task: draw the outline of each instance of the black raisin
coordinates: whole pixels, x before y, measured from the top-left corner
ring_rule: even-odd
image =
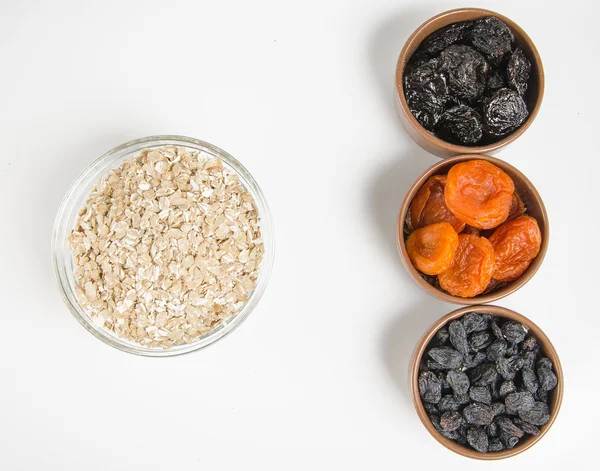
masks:
[[[442,414],[440,418],[440,426],[442,430],[449,431],[454,431],[458,429],[463,423],[463,419],[461,413],[456,411],[447,411]]]
[[[510,381],[505,381],[501,383],[499,393],[501,397],[505,398],[508,394],[516,392],[516,387],[513,381],[509,380]]]
[[[537,362],[537,368],[547,368],[551,370],[553,369],[553,365],[552,361],[549,358],[543,357]]]
[[[483,129],[480,114],[471,107],[464,105],[458,105],[444,112],[438,123],[436,131],[439,137],[448,142],[461,145],[474,145],[481,141],[483,134]]]
[[[461,353],[465,355],[469,352],[469,347],[467,339],[467,335],[465,329],[463,325],[459,320],[451,321],[448,327],[449,337],[450,343]]]
[[[434,337],[435,344],[438,345],[442,345],[447,341],[449,337],[448,330],[446,326],[441,327],[436,333]]]
[[[455,44],[448,47],[441,52],[439,59],[439,69],[447,75],[447,85],[452,97],[459,100],[464,100],[471,102],[482,96],[487,78],[490,68],[484,57],[470,46]]]
[[[494,365],[490,364],[481,364],[473,369],[469,372],[469,376],[471,383],[476,386],[484,386],[489,385],[495,382],[498,377],[498,373]]]
[[[489,405],[477,403],[473,403],[465,407],[463,411],[463,415],[467,423],[474,425],[488,425],[492,422],[493,416],[492,410]]]
[[[521,344],[521,349],[524,351],[529,351],[533,352],[537,351],[538,347],[538,344],[536,338],[530,335],[525,338],[525,339]]]
[[[433,360],[447,369],[457,369],[463,366],[463,358],[462,354],[453,348],[444,346],[442,347],[435,347],[429,350],[428,354]]]
[[[503,59],[504,55],[511,51],[514,38],[513,34],[508,26],[501,20],[495,17],[487,17],[476,21],[470,30],[469,39],[469,43],[489,60],[493,63],[497,64]]]
[[[524,96],[526,92],[531,68],[531,64],[530,62],[521,48],[517,48],[512,54],[508,62],[506,69],[508,86],[519,93],[519,95]]]
[[[502,330],[498,325],[496,320],[495,318],[491,324],[491,329],[493,334],[499,339],[503,339],[503,335]]]
[[[515,130],[526,120],[529,114],[526,103],[518,93],[511,89],[503,88],[497,91],[489,99],[485,100],[483,107],[483,123],[484,129],[490,136],[497,137],[503,137]]]
[[[523,341],[527,334],[527,330],[522,324],[515,322],[511,321],[507,321],[502,327],[502,332],[505,339],[514,344],[517,344]]]
[[[469,312],[462,317],[462,321],[465,328],[467,334],[484,330],[487,328],[489,319],[485,316],[474,312]]]
[[[499,429],[496,423],[494,422],[493,422],[488,426],[486,428],[486,433],[487,433],[489,437],[498,437],[499,435]]]
[[[499,374],[506,380],[513,380],[515,377],[517,369],[516,370],[514,362],[512,358],[500,357],[496,362],[496,369]]]
[[[495,362],[499,358],[504,356],[507,346],[506,341],[499,339],[491,343],[487,349],[486,353],[488,361]]]
[[[524,367],[521,372],[523,384],[526,390],[530,392],[531,394],[535,394],[539,388],[540,384],[536,375],[532,369],[528,367]]]
[[[539,386],[542,390],[546,391],[550,391],[554,389],[557,385],[558,381],[556,375],[549,369],[545,367],[542,367],[537,369],[537,374],[539,381]]]
[[[469,337],[469,345],[473,351],[477,351],[485,349],[489,346],[493,339],[491,335],[487,331],[478,332],[473,334]]]
[[[462,395],[467,394],[470,384],[469,378],[464,372],[457,370],[449,370],[446,376],[446,379],[448,383],[453,390],[455,395]]]
[[[520,439],[516,436],[501,432],[500,434],[500,438],[501,440],[504,444],[506,449],[511,449],[515,447],[519,440]]]
[[[437,376],[432,372],[422,372],[419,377],[419,387],[420,395],[423,401],[433,403],[437,403],[440,401],[442,388],[439,380]]]
[[[539,435],[540,431],[539,428],[522,420],[519,418],[514,418],[513,421],[515,425],[516,425],[526,433],[532,435]]]
[[[429,415],[435,414],[439,414],[439,410],[437,406],[434,404],[427,402],[422,402],[424,408],[428,414]]]
[[[504,417],[496,417],[495,421],[500,429],[501,433],[503,433],[521,438],[525,432],[515,425],[510,418]]]
[[[478,352],[473,355],[466,358],[465,364],[465,368],[468,369],[473,368],[481,364],[485,361],[487,357],[485,353],[481,352]]]
[[[441,399],[438,404],[438,408],[441,412],[452,411],[457,411],[461,408],[463,404],[459,396],[458,400],[454,395],[444,395]]]
[[[467,441],[470,446],[477,451],[481,453],[486,453],[488,450],[488,437],[483,428],[479,427],[469,427],[467,431]]]
[[[494,402],[491,407],[492,407],[492,412],[494,417],[504,414],[505,414],[506,410],[506,406],[503,403],[499,402]]]
[[[491,406],[492,400],[490,389],[486,386],[474,386],[469,389],[469,395],[472,400],[476,402],[484,403]]]
[[[505,449],[505,447],[501,440],[497,438],[493,438],[489,440],[488,451],[490,452],[494,452],[501,451]]]
[[[516,414],[522,412],[527,411],[533,408],[535,404],[535,399],[531,393],[527,391],[522,391],[524,392],[519,392],[508,394],[505,399],[506,410],[508,414]]]
[[[447,382],[446,373],[443,371],[437,373],[438,378],[440,382],[443,391],[444,390],[451,388],[450,387],[449,383]]]

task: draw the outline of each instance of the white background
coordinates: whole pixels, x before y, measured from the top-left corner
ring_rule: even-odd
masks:
[[[544,2],[502,1],[477,3],[514,18],[533,38],[543,58],[547,80],[543,108],[531,128],[499,156],[521,169],[541,192],[551,219],[551,245],[541,270],[523,289],[498,303],[528,315],[546,331],[562,358],[566,388],[562,411],[551,431],[531,450],[506,462],[482,464],[454,454],[439,445],[421,425],[411,404],[406,381],[409,356],[420,335],[434,321],[454,308],[422,293],[402,268],[394,243],[395,218],[405,192],[417,176],[438,159],[417,147],[402,130],[393,107],[393,80],[397,56],[408,35],[427,18],[463,3],[385,0],[221,1],[0,1],[0,281],[0,470],[154,470],[461,469],[547,469],[592,460],[598,448],[598,315],[598,207],[599,168],[598,158],[600,45],[595,1]],[[243,162],[261,185],[270,204],[276,225],[277,252],[273,275],[260,306],[236,333],[206,350],[178,358],[157,359],[132,356],[102,344],[80,326],[61,302],[50,262],[50,234],[56,210],[70,183],[95,157],[128,140],[159,133],[188,135],[219,145]]]

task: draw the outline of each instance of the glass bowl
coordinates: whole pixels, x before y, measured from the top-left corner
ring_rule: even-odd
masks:
[[[59,288],[65,303],[77,320],[93,335],[109,345],[132,354],[161,357],[179,355],[198,350],[212,344],[226,336],[242,323],[255,308],[265,289],[270,275],[274,258],[274,245],[272,219],[265,199],[257,183],[245,167],[228,153],[210,144],[193,138],[178,136],[150,136],[125,143],[111,150],[96,160],[83,171],[68,190],[59,208],[53,229],[52,240],[52,259]],[[80,305],[75,294],[76,282],[73,275],[74,261],[68,246],[68,237],[75,224],[79,210],[84,207],[93,186],[111,170],[117,167],[125,160],[139,154],[143,149],[160,147],[166,145],[180,146],[207,153],[222,160],[225,168],[237,174],[242,184],[253,197],[259,214],[261,231],[265,252],[258,271],[258,278],[248,300],[239,313],[229,319],[223,321],[215,328],[189,344],[176,345],[168,349],[148,348],[121,338],[103,327],[97,325]]]

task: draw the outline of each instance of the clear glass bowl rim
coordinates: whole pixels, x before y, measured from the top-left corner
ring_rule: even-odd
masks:
[[[237,328],[253,311],[263,294],[270,276],[274,259],[274,233],[272,216],[262,191],[247,169],[236,159],[225,151],[209,143],[193,138],[175,135],[157,135],[132,140],[110,150],[91,163],[75,180],[66,193],[60,205],[53,227],[51,253],[54,270],[60,293],[67,307],[83,327],[97,338],[115,348],[132,354],[155,357],[165,357],[185,354],[202,349],[225,337]],[[80,306],[75,296],[71,254],[68,249],[66,238],[73,227],[74,220],[88,196],[91,189],[109,170],[118,166],[121,162],[138,154],[142,149],[158,147],[165,145],[183,146],[206,152],[220,158],[226,167],[238,174],[244,186],[254,198],[261,222],[261,233],[264,243],[265,253],[259,269],[259,275],[254,289],[246,303],[238,314],[190,344],[179,345],[163,350],[145,347],[120,338],[95,324]]]

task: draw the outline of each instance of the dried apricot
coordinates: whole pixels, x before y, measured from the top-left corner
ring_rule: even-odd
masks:
[[[415,230],[409,237],[406,243],[406,248],[410,259],[417,270],[429,275],[436,275],[445,270],[450,266],[457,250],[458,242],[458,235],[450,223],[443,222],[426,226]]]
[[[451,224],[458,233],[465,227],[465,223],[459,220],[448,208],[445,203],[444,190],[447,178],[446,175],[434,175],[425,182],[418,191],[412,201],[410,209],[410,215],[412,227],[416,229],[440,222],[447,222]]]
[[[484,160],[472,160],[454,165],[449,171],[445,188],[445,203],[449,210],[459,219],[474,227],[482,229],[490,229],[496,227],[507,219],[511,208],[514,190],[514,184],[511,178],[498,167]]]
[[[495,255],[495,267],[493,278],[499,281],[512,281],[519,277],[528,267],[532,261],[538,254],[540,250],[542,240],[542,236],[537,221],[533,218],[529,216],[522,216],[507,222],[498,227],[489,239],[494,249]]]
[[[507,219],[509,221],[517,218],[525,214],[526,209],[524,204],[517,191],[515,191],[512,198],[511,205]]]
[[[472,234],[459,234],[458,239],[458,247],[452,263],[448,269],[439,274],[438,279],[440,287],[452,295],[465,298],[475,296],[482,293],[486,289],[492,278],[494,270],[494,262],[495,258],[493,246],[486,238],[477,236]]]

